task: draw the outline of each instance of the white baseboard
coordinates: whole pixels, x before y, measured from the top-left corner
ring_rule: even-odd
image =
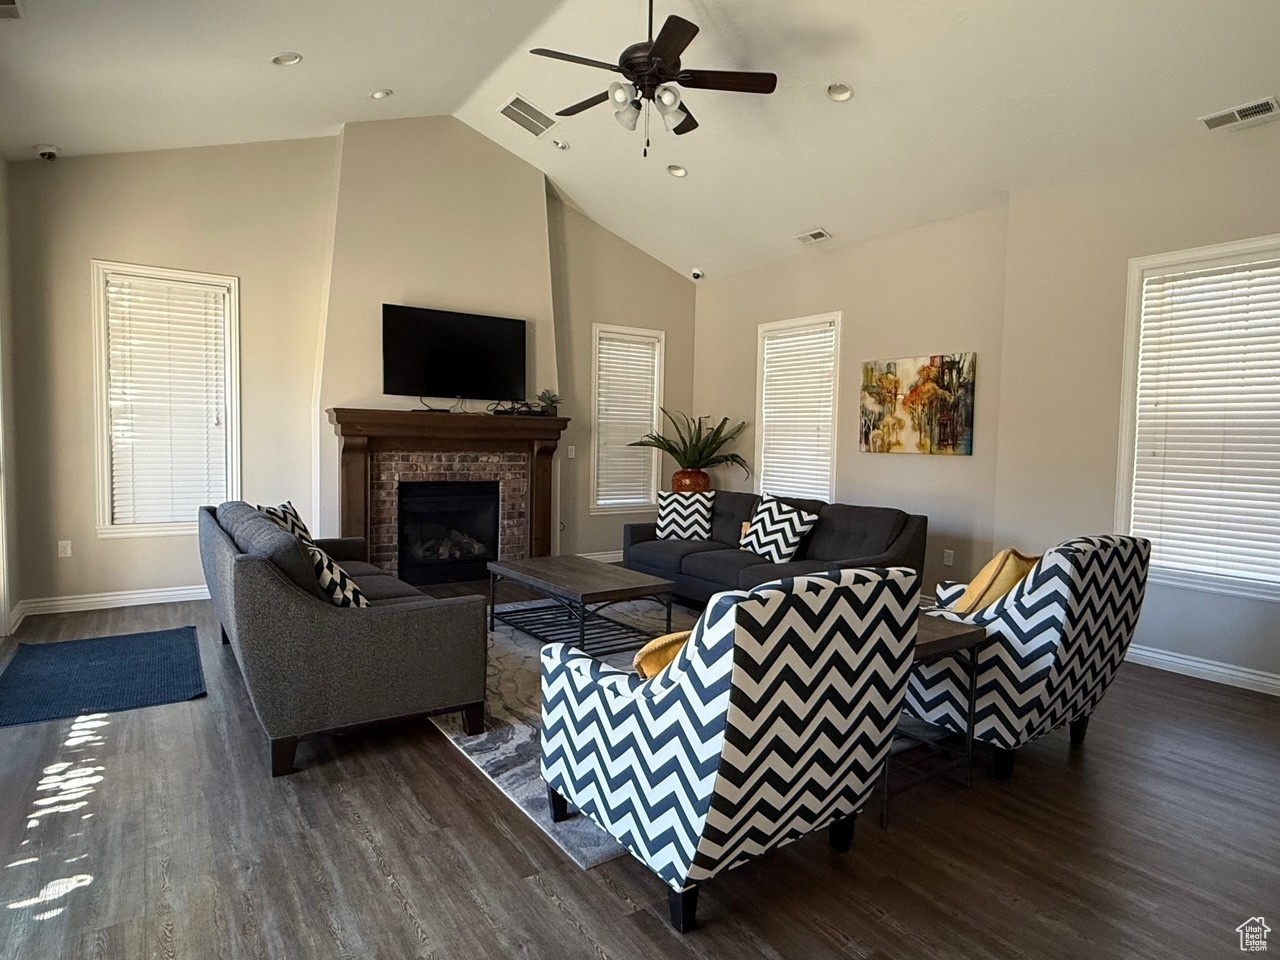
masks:
[[[577,555],[585,558],[607,563],[620,563],[623,558],[623,554],[621,550],[613,551],[590,553],[585,553]]]
[[[1280,696],[1280,675],[1265,672],[1221,662],[1163,650],[1149,646],[1130,645],[1125,659],[1136,663],[1168,671],[1276,696]]]
[[[9,634],[14,633],[26,617],[45,614],[75,612],[150,604],[208,599],[209,593],[205,584],[180,587],[151,589],[21,600],[15,605],[10,615]]]

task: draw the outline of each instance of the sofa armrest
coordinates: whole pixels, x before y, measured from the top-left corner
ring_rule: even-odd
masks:
[[[368,555],[366,539],[362,537],[343,537],[339,538],[322,538],[315,541],[316,546],[323,550],[336,561],[340,563],[346,561],[367,561]]]
[[[643,523],[629,523],[623,525],[623,559],[624,565],[629,565],[630,559],[630,552],[633,545],[643,542],[653,541],[657,539],[656,522],[645,522]]]
[[[269,737],[299,736],[356,724],[450,708],[484,700],[487,651],[485,600],[481,597],[462,597],[358,608],[341,608],[307,595],[287,580],[269,561],[242,554],[236,561],[234,584],[239,662],[255,709]]]

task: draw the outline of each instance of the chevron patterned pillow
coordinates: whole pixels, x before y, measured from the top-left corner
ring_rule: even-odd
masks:
[[[309,544],[306,548],[311,557],[321,591],[335,606],[362,608],[369,607],[370,603],[364,593],[346,571],[323,550],[313,544]]]
[[[711,536],[711,519],[715,493],[708,491],[699,493],[660,492],[657,525],[657,538],[665,540],[675,539],[686,540],[709,540]]]
[[[265,507],[260,505],[256,507],[277,525],[288,532],[293,534],[309,546],[314,541],[296,509],[289,500],[277,507]]]
[[[774,563],[785,563],[792,559],[802,540],[818,521],[818,516],[792,507],[772,497],[763,495],[750,522],[750,527],[741,542],[742,549],[749,550]]]

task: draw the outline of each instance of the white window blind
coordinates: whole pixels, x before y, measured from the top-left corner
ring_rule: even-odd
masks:
[[[760,491],[772,495],[830,499],[833,493],[838,334],[839,314],[760,326],[759,341],[757,461]]]
[[[1144,275],[1141,290],[1130,527],[1133,533],[1153,541],[1153,578],[1164,571],[1175,582],[1204,581],[1253,586],[1253,593],[1280,595],[1280,245],[1268,257],[1195,270]]]
[[[663,365],[663,333],[658,331],[597,325],[595,329],[594,371],[594,407],[593,508],[600,510],[621,510],[650,507],[656,504],[659,452],[650,448],[628,447],[629,443],[656,429],[660,412]]]
[[[100,364],[100,477],[99,529],[105,536],[190,531],[201,504],[217,504],[237,494],[238,441],[232,393],[236,386],[234,340],[236,280],[97,261],[94,266]]]

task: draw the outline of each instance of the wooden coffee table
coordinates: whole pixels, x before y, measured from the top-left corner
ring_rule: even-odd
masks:
[[[490,630],[500,620],[546,643],[566,641],[593,655],[603,655],[637,648],[652,639],[652,635],[631,625],[603,615],[603,609],[620,602],[649,599],[662,604],[665,608],[667,634],[671,631],[671,593],[675,586],[672,582],[606,563],[577,556],[556,556],[487,563],[490,576]],[[496,584],[501,580],[515,581],[555,602],[548,605],[498,611],[495,602]]]
[[[897,785],[893,792],[897,793],[953,769],[963,768],[966,787],[972,785],[974,732],[975,727],[978,651],[986,636],[984,628],[929,615],[922,609],[918,622],[913,666],[932,662],[946,656],[959,655],[967,661],[968,684],[967,723],[963,738],[963,748],[957,749],[947,746],[942,736],[932,737],[918,736],[903,728],[901,718],[895,733],[895,740],[904,741],[907,750],[918,745],[930,748],[930,755],[898,765],[900,770],[905,771],[939,754],[946,758],[946,762],[932,767]],[[882,793],[881,827],[887,826],[890,789],[890,770],[894,753],[892,749],[884,764]]]

